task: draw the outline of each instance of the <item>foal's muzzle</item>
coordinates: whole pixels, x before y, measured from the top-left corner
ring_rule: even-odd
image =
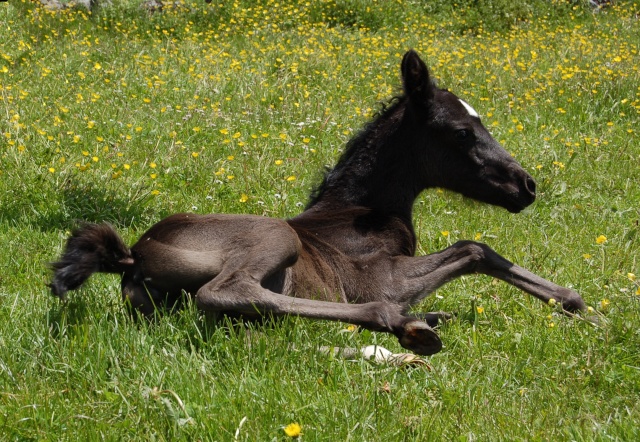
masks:
[[[534,179],[518,165],[516,170],[511,175],[514,182],[515,192],[511,196],[512,207],[508,206],[504,207],[512,213],[518,213],[533,203],[536,197],[536,184]]]

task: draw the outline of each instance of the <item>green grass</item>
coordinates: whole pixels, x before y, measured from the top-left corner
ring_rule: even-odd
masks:
[[[0,64],[0,432],[5,440],[235,440],[284,440],[284,426],[296,421],[302,426],[302,440],[638,440],[640,431],[640,308],[638,255],[640,130],[639,3],[622,1],[595,14],[582,2],[462,2],[453,10],[444,2],[338,0],[314,2],[290,1],[182,2],[160,14],[147,14],[135,0],[113,0],[113,5],[89,13],[79,10],[51,13],[37,7],[36,2],[16,0],[0,5]],[[346,325],[293,318],[247,327],[204,322],[192,306],[153,325],[132,323],[120,304],[118,278],[97,274],[64,305],[49,295],[47,263],[58,257],[69,230],[81,220],[113,222],[130,244],[160,218],[177,211],[250,213],[284,218],[296,215],[326,166],[335,163],[345,143],[398,88],[400,56],[411,46],[422,54],[440,83],[474,105],[491,131],[539,182],[539,199],[519,216],[436,190],[420,195],[415,212],[420,254],[434,252],[458,240],[479,237],[505,256],[545,277],[579,291],[602,319],[598,326],[563,316],[507,285],[485,277],[468,277],[448,284],[423,303],[419,309],[456,311],[459,317],[440,328],[445,350],[429,359],[430,368],[395,368],[319,355],[318,348],[325,345],[357,347],[376,343],[401,352],[394,337],[364,331],[344,332]]]

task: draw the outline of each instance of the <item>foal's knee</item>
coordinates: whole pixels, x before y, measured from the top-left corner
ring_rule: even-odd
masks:
[[[452,247],[460,250],[464,257],[476,264],[484,261],[487,257],[487,252],[492,250],[485,244],[468,240],[463,240],[455,243]]]
[[[217,306],[212,297],[204,295],[201,290],[195,294],[194,300],[196,307],[200,310],[204,312],[214,312],[219,310],[218,306]]]

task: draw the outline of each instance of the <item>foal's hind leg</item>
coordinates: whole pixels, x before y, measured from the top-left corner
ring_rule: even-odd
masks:
[[[297,259],[300,246],[299,240],[293,231],[283,229],[283,231],[273,232],[256,245],[239,250],[224,263],[222,271],[211,281],[200,288],[196,295],[196,305],[206,311],[230,311],[252,316],[270,314],[279,316],[288,314],[311,318],[344,322],[358,325],[371,330],[391,333],[397,336],[402,346],[421,355],[429,355],[441,350],[442,344],[438,336],[425,322],[402,315],[402,306],[384,302],[373,302],[362,304],[346,304],[297,298],[276,293],[265,288],[260,284],[268,277],[279,271],[283,271]]]
[[[142,282],[135,282],[133,277],[125,274],[122,279],[121,284],[122,298],[127,308],[134,318],[140,313],[146,317],[151,317],[156,309],[155,303],[151,295]]]
[[[122,298],[131,315],[135,318],[140,314],[149,319],[161,309],[173,309],[180,303],[181,294],[175,294],[163,293],[141,281],[137,281],[129,274],[124,273],[121,283]]]

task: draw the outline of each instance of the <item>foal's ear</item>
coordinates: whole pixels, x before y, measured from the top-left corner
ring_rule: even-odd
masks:
[[[429,100],[433,97],[435,87],[430,78],[430,74],[426,65],[421,59],[417,53],[412,49],[405,54],[402,61],[401,68],[404,91],[407,96],[423,100]]]

